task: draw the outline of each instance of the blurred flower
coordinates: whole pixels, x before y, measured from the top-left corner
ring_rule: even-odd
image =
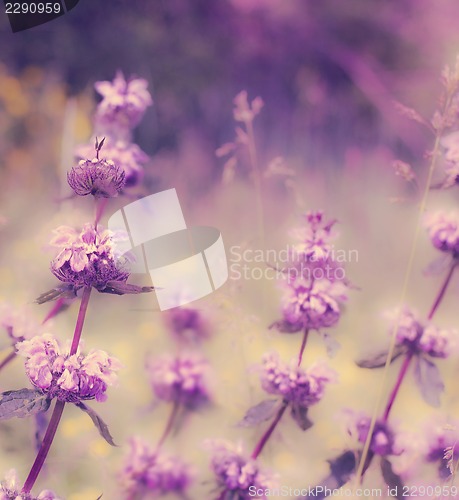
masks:
[[[415,180],[416,176],[411,166],[407,163],[400,160],[395,160],[392,165],[395,171],[396,175],[402,177],[405,181],[410,182]]]
[[[42,333],[44,327],[36,320],[31,316],[30,312],[24,309],[16,308],[7,303],[0,303],[0,327],[4,328],[11,340],[15,343],[19,341],[25,340]]]
[[[426,222],[428,233],[434,247],[444,252],[452,253],[453,257],[457,258],[459,254],[459,216],[456,212],[451,212],[448,214],[444,212],[438,212],[427,217]]]
[[[179,307],[166,311],[164,314],[165,322],[170,332],[180,341],[198,341],[208,338],[210,334],[208,324],[202,313],[198,309],[183,307]]]
[[[234,120],[239,122],[248,123],[252,122],[254,118],[258,115],[264,105],[263,101],[260,97],[256,97],[249,105],[247,91],[243,90],[234,98],[234,108],[233,112]]]
[[[129,130],[135,127],[141,120],[146,110],[153,102],[150,94],[147,89],[148,84],[146,80],[133,78],[127,81],[121,71],[118,71],[113,81],[100,81],[95,83],[95,89],[103,97],[97,108],[96,115],[96,122],[98,126],[110,135],[121,130]],[[114,136],[118,136],[117,132]]]
[[[114,140],[107,136],[104,146],[100,151],[99,156],[102,160],[114,162],[117,167],[124,170],[124,174],[125,182],[124,187],[128,187],[136,185],[143,179],[143,166],[148,160],[148,155],[142,151],[138,145],[120,140]],[[90,157],[94,147],[88,144],[77,149],[77,156],[82,159]]]
[[[207,381],[208,364],[206,360],[199,355],[192,353],[182,353],[174,357],[167,355],[148,361],[147,366],[148,374],[155,396],[160,400],[167,402],[171,402],[182,405],[190,409],[194,409],[208,402],[210,398]]]
[[[426,426],[422,434],[425,444],[424,455],[427,462],[437,465],[439,475],[443,480],[452,474],[457,461],[459,458],[459,421],[452,424],[443,417],[430,420]]]
[[[459,347],[459,335],[457,331],[452,329],[441,329],[431,324],[422,324],[414,311],[405,306],[399,314],[396,310],[388,315],[393,322],[397,322],[396,340],[398,345],[403,345],[408,347],[411,352],[418,353],[425,353],[433,357],[442,358],[446,358]]]
[[[153,451],[147,444],[138,438],[132,438],[130,441],[130,449],[125,461],[124,467],[121,472],[121,481],[122,487],[125,493],[123,497],[126,500],[133,500],[139,498],[145,498],[148,494],[157,495],[163,495],[169,493],[183,493],[189,486],[192,479],[190,469],[179,457],[165,455],[157,451]]]
[[[227,441],[222,440],[208,441],[208,445],[212,453],[211,464],[211,468],[216,477],[219,490],[218,500],[230,500],[234,499],[243,500],[248,500],[254,498],[266,498],[265,495],[259,496],[253,491],[273,489],[277,486],[277,477],[262,471],[257,461],[245,457],[242,446],[237,446]]]
[[[39,495],[35,497],[30,494],[21,493],[21,487],[18,480],[16,471],[12,469],[5,475],[5,480],[0,483],[0,500],[59,500],[59,497],[55,495],[52,491],[48,490],[43,490]]]
[[[304,215],[306,224],[300,228],[296,228],[291,231],[292,236],[299,241],[294,247],[296,253],[303,256],[309,260],[315,261],[326,258],[330,255],[332,248],[332,241],[337,237],[333,230],[336,220],[326,220],[322,211],[310,211]]]
[[[104,230],[98,225],[97,230],[93,224],[86,223],[81,231],[67,226],[61,226],[54,230],[55,235],[50,244],[60,250],[57,255],[51,263],[51,270],[58,279],[77,288],[85,286],[92,286],[100,290],[104,289],[109,282],[125,282],[129,276],[129,272],[125,269],[126,259],[116,253],[115,241],[122,237],[108,230]]]
[[[78,403],[84,400],[95,399],[100,402],[105,401],[107,387],[114,384],[117,380],[116,372],[121,368],[120,362],[101,350],[92,350],[87,355],[77,354],[70,356],[68,352],[64,352],[55,338],[48,334],[45,334],[16,344],[18,354],[26,358],[25,366],[27,375],[32,384],[43,391],[51,398],[56,398],[62,401],[73,403]]]
[[[67,179],[70,186],[75,193],[80,196],[85,196],[90,194],[97,198],[107,198],[116,197],[122,190],[125,184],[125,171],[111,160],[94,158],[91,160],[80,160],[79,163],[71,168],[67,175]]]
[[[307,370],[305,370],[297,366],[297,360],[293,360],[289,365],[281,362],[277,353],[269,353],[264,355],[263,360],[263,367],[261,375],[261,381],[263,389],[270,394],[281,396],[285,400],[291,402],[305,408],[317,403],[321,400],[324,394],[325,388],[328,383],[337,381],[337,374],[324,363],[316,363]]]

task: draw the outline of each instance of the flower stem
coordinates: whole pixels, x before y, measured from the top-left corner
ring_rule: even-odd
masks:
[[[57,315],[65,305],[65,299],[61,298],[57,299],[53,306],[45,317],[42,322],[42,324],[44,324]]]
[[[298,361],[297,365],[298,367],[301,365],[304,351],[307,343],[309,333],[309,329],[306,328],[304,331],[303,338],[300,350],[298,357]]]
[[[394,387],[390,395],[383,417],[383,421],[387,422],[389,415],[398,393],[402,383],[406,375],[411,362],[413,357],[413,353],[408,353],[405,358],[402,365]]]
[[[45,435],[38,453],[33,465],[22,489],[22,493],[30,493],[43,466],[53,441],[65,406],[65,402],[57,400],[49,423]]]
[[[160,438],[157,447],[157,451],[159,450],[169,435],[172,429],[179,411],[180,406],[176,401],[173,405],[173,406],[164,430],[163,433]]]
[[[95,222],[94,225],[97,230],[97,226],[100,221],[102,217],[108,202],[108,198],[102,198],[98,200],[96,200]]]
[[[454,272],[457,263],[453,263],[451,266],[449,271],[446,277],[444,282],[437,295],[433,305],[428,315],[428,320],[431,320],[439,306],[445,294]]]
[[[0,363],[0,370],[1,370],[11,362],[16,356],[16,351],[14,350],[9,354],[7,355],[5,359],[1,362]]]
[[[71,347],[70,351],[70,355],[73,355],[77,352],[85,319],[86,314],[92,288],[90,287],[85,287],[81,301],[73,338]]]
[[[259,456],[267,442],[271,436],[280,421],[288,406],[288,401],[284,400],[273,421],[267,430],[263,435],[258,443],[255,447],[250,458],[255,459]]]

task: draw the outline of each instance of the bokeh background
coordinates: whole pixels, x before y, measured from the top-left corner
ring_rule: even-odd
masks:
[[[49,270],[50,255],[46,247],[52,229],[61,224],[80,224],[92,217],[91,200],[60,201],[68,192],[65,176],[72,163],[72,150],[91,136],[91,117],[97,102],[93,82],[112,78],[118,69],[147,79],[155,103],[135,132],[135,140],[150,156],[143,187],[145,194],[172,187],[177,189],[188,224],[216,225],[222,232],[226,247],[259,248],[252,182],[247,162],[241,161],[231,182],[223,182],[224,160],[214,154],[219,146],[234,139],[233,97],[244,88],[251,99],[259,95],[265,104],[254,125],[261,168],[266,172],[274,159],[281,157],[290,175],[264,175],[265,249],[284,249],[291,241],[288,230],[299,225],[303,211],[320,208],[339,221],[338,249],[357,250],[359,258],[347,265],[347,277],[356,285],[341,321],[332,333],[343,347],[330,362],[340,375],[339,385],[330,387],[323,402],[310,412],[316,427],[303,434],[286,418],[262,456],[262,463],[280,474],[282,484],[301,488],[314,483],[329,469],[325,460],[346,447],[347,439],[336,416],[343,407],[372,410],[382,373],[358,370],[353,361],[372,348],[387,343],[387,324],[381,314],[398,303],[419,201],[415,188],[396,176],[391,163],[398,158],[411,163],[422,184],[426,171],[425,151],[433,146],[430,134],[398,113],[395,100],[411,106],[429,119],[439,103],[441,69],[459,53],[459,4],[454,0],[248,0],[84,1],[59,20],[13,35],[4,14],[0,20],[0,298],[28,308],[39,319],[49,307],[32,304],[35,297],[56,284]],[[93,296],[83,337],[87,348],[103,348],[120,358],[125,366],[119,387],[111,389],[107,403],[97,405],[121,448],[111,448],[100,439],[86,415],[68,407],[40,483],[72,500],[121,497],[116,476],[130,435],[138,435],[155,444],[170,410],[162,404],[152,409],[153,396],[144,370],[146,356],[173,351],[175,347],[160,312],[155,312],[150,297]],[[195,304],[212,324],[212,339],[202,347],[214,370],[214,406],[195,414],[166,446],[194,464],[197,475],[191,499],[209,499],[213,481],[203,440],[221,437],[243,441],[249,451],[263,431],[235,427],[248,407],[264,398],[254,368],[266,350],[278,350],[286,359],[298,352],[299,336],[283,336],[267,329],[280,315],[281,284],[271,280],[230,280],[221,290]],[[393,416],[402,428],[419,429],[433,415],[454,416],[458,408],[456,359],[440,364],[447,384],[441,408],[433,412],[421,399],[410,378],[400,394]],[[0,423],[0,471],[16,468],[25,477],[34,457],[31,421],[14,420]],[[442,278],[422,272],[437,255],[422,232],[407,300],[422,313],[428,310]],[[455,280],[438,314],[436,322],[443,326],[456,326],[458,284]],[[18,359],[1,374],[0,390],[21,388],[28,382]],[[53,322],[52,329],[62,340],[72,335],[77,311],[75,305]],[[457,192],[433,191],[429,198],[428,209],[453,207],[458,201]],[[321,339],[312,337],[304,363],[327,357]],[[366,483],[378,486],[382,479],[370,474]],[[109,204],[108,216],[124,201]],[[387,385],[392,384],[397,370],[393,368]]]

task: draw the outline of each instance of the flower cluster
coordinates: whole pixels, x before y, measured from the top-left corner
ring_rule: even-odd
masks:
[[[192,481],[192,477],[189,466],[176,457],[153,451],[147,444],[137,438],[130,439],[130,449],[125,461],[124,467],[121,473],[121,484],[125,494],[124,499],[131,500],[138,498],[144,498],[149,494],[157,494],[163,495],[169,493],[182,493],[188,488]]]
[[[166,324],[169,330],[178,341],[182,342],[203,340],[209,337],[210,333],[208,324],[202,313],[198,310],[190,307],[178,307],[166,311],[164,315]]]
[[[336,220],[326,220],[322,211],[311,211],[304,215],[306,224],[299,228],[292,230],[291,234],[298,242],[294,247],[295,251],[309,260],[316,260],[327,259],[332,249],[332,242],[337,236],[333,230]]]
[[[78,354],[71,355],[62,349],[56,339],[48,333],[22,342],[16,345],[18,354],[26,358],[25,367],[27,375],[33,385],[41,390],[51,398],[56,398],[62,401],[72,403],[78,403],[82,401],[95,399],[100,402],[105,401],[107,387],[114,384],[117,379],[116,373],[122,366],[116,358],[110,356],[102,350],[93,350],[86,355]]]
[[[418,317],[416,313],[405,306],[400,313],[392,313],[391,315],[397,323],[396,341],[398,345],[405,346],[412,352],[424,353],[437,358],[446,358],[453,352],[457,350],[459,342],[458,331],[450,329],[441,329],[431,324],[423,324]]]
[[[6,330],[7,333],[13,343],[28,339],[42,332],[43,326],[30,315],[28,311],[16,308],[7,303],[2,303],[0,306],[0,327]]]
[[[256,97],[249,105],[247,91],[243,90],[234,98],[234,108],[233,112],[234,120],[239,122],[248,123],[252,122],[259,113],[264,105],[263,101],[260,97]]]
[[[149,361],[147,366],[148,374],[154,393],[158,399],[167,402],[171,402],[182,405],[187,408],[194,409],[208,402],[210,398],[207,381],[208,363],[200,356],[193,353],[182,353],[174,357],[167,355]]]
[[[116,254],[115,241],[119,236],[108,230],[103,230],[100,226],[96,227],[88,222],[81,231],[67,226],[61,226],[54,231],[55,235],[50,244],[60,250],[51,264],[51,270],[56,277],[63,282],[72,285],[77,289],[84,286],[91,286],[103,291],[109,282],[125,282],[130,275],[125,266],[126,260]]]
[[[236,446],[226,441],[220,440],[209,443],[212,453],[211,468],[216,477],[220,493],[217,498],[224,500],[236,499],[241,500],[248,500],[254,498],[265,498],[265,495],[261,496],[255,496],[253,491],[273,489],[277,486],[277,478],[261,470],[259,464],[255,460],[245,457],[241,446]]]
[[[77,196],[81,196],[92,195],[96,198],[107,198],[116,197],[122,190],[125,184],[125,171],[111,159],[101,159],[95,157],[92,159],[80,160],[78,164],[70,169],[67,175],[67,179],[70,186]]]
[[[16,471],[13,469],[6,474],[5,480],[0,483],[0,500],[59,500],[59,497],[55,495],[52,491],[48,490],[43,490],[39,495],[35,497],[30,494],[25,494],[20,492],[20,486],[18,480]]]
[[[424,455],[427,461],[437,465],[439,476],[444,479],[453,473],[458,458],[459,448],[459,421],[453,425],[443,420],[438,421],[431,421],[425,430],[424,436],[425,444]]]
[[[426,227],[430,238],[434,247],[443,252],[450,253],[456,259],[459,255],[459,215],[454,212],[447,213],[443,212],[437,212],[426,218]]]
[[[289,365],[282,363],[276,353],[264,354],[263,361],[263,366],[261,376],[261,381],[263,389],[270,394],[279,395],[285,400],[304,407],[308,407],[319,402],[323,397],[326,385],[331,382],[336,382],[337,378],[336,373],[324,364],[320,363],[313,365],[307,370],[300,368],[293,360]]]

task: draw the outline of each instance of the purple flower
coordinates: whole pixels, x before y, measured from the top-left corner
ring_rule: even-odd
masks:
[[[283,300],[283,313],[284,319],[287,323],[295,326],[297,330],[306,328],[311,329],[317,329],[334,326],[340,318],[341,314],[341,306],[347,299],[347,292],[348,288],[345,283],[339,281],[333,282],[327,279],[315,280],[311,281],[300,277],[287,283],[287,291]]]
[[[92,350],[86,356],[79,353],[70,356],[67,351],[63,351],[56,339],[48,333],[19,343],[16,346],[18,354],[26,358],[25,366],[27,375],[33,385],[41,390],[51,398],[56,398],[62,401],[73,403],[78,403],[84,400],[95,399],[100,402],[105,401],[107,387],[113,385],[117,380],[116,372],[121,368],[120,362],[115,358],[108,355],[104,350]]]
[[[97,198],[109,198],[116,197],[122,190],[125,184],[125,171],[111,159],[108,160],[96,158],[91,159],[82,160],[68,172],[67,179],[70,186],[75,193],[80,196],[85,196],[90,194]]]
[[[49,490],[44,490],[37,496],[32,496],[31,494],[27,494],[21,493],[21,487],[18,480],[16,471],[12,469],[5,475],[5,480],[0,483],[0,500],[60,500],[59,497]]]
[[[234,106],[233,114],[235,121],[246,123],[246,124],[252,122],[254,118],[258,115],[264,105],[263,101],[260,97],[256,97],[249,105],[247,91],[243,90],[233,99]]]
[[[93,224],[84,224],[82,231],[66,226],[61,226],[54,231],[55,237],[50,241],[51,246],[57,247],[60,251],[51,263],[51,270],[58,279],[77,288],[85,286],[92,286],[102,291],[109,282],[125,282],[129,276],[126,266],[127,261],[125,257],[120,257],[116,250],[115,242],[123,238],[108,230],[104,230],[98,225],[96,230]]]
[[[0,306],[0,327],[6,330],[7,333],[13,343],[27,339],[42,333],[44,327],[36,320],[31,316],[29,311],[24,308],[16,308],[7,303],[2,303]]]
[[[126,500],[132,500],[140,498],[146,498],[147,494],[158,495],[163,495],[169,493],[183,493],[189,486],[192,480],[190,469],[179,457],[169,456],[153,450],[144,442],[138,438],[132,438],[130,441],[130,449],[125,461],[125,465],[121,473],[121,481]]]
[[[317,363],[313,365],[307,370],[298,367],[295,359],[289,365],[281,362],[277,353],[269,353],[264,355],[263,360],[263,366],[261,374],[261,381],[263,389],[270,394],[281,396],[284,400],[298,405],[302,407],[308,407],[317,403],[322,399],[327,384],[331,382],[336,382],[337,378],[337,374],[323,363]]]
[[[99,156],[102,160],[114,162],[118,167],[124,171],[125,181],[124,187],[128,187],[136,185],[143,179],[143,166],[148,160],[148,155],[141,150],[140,147],[135,144],[119,140],[114,140],[107,136],[104,146],[100,151]],[[92,145],[81,146],[77,151],[78,157],[82,159],[90,157],[94,149]]]
[[[95,83],[95,89],[103,97],[97,108],[96,115],[96,122],[99,128],[111,135],[120,136],[119,132],[123,130],[127,131],[135,127],[141,120],[146,110],[153,102],[150,94],[147,89],[148,84],[146,80],[132,78],[127,81],[121,71],[119,71],[112,82],[108,81],[100,81]]]
[[[194,409],[199,407],[208,402],[210,398],[207,381],[207,375],[209,367],[207,361],[199,355],[192,353],[182,353],[174,357],[167,355],[149,361],[147,365],[149,379],[156,397],[160,400],[180,404],[190,409]]]
[[[255,493],[260,490],[265,491],[269,489],[274,489],[277,485],[277,477],[261,470],[258,462],[245,456],[242,447],[223,440],[209,441],[209,447],[212,451],[211,468],[216,477],[218,486],[219,492],[216,496],[219,500],[230,500],[234,499],[243,500],[248,500],[254,498],[263,499],[267,497],[264,494],[260,496]],[[221,495],[227,492],[226,496]]]
[[[446,188],[459,184],[459,132],[456,131],[442,138],[441,144],[445,149],[445,157],[446,163],[445,172],[446,176],[441,187]]]
[[[412,352],[425,353],[433,357],[440,358],[446,358],[453,352],[457,352],[459,345],[458,331],[451,329],[441,329],[431,324],[423,324],[418,317],[416,313],[405,306],[399,315],[396,310],[389,315],[394,323],[398,320],[398,325],[396,335],[397,344],[408,347]],[[392,328],[388,332],[392,334]]]
[[[428,463],[437,464],[439,476],[444,479],[452,474],[457,462],[459,451],[459,422],[450,423],[445,419],[437,419],[429,422],[425,427],[423,434],[425,443],[424,456]]]
[[[210,334],[208,324],[202,313],[197,309],[182,307],[177,307],[165,312],[164,315],[166,325],[170,332],[181,342],[194,341],[202,340],[208,338]]]
[[[434,247],[443,252],[451,253],[456,258],[459,254],[459,215],[454,212],[447,213],[443,212],[437,212],[427,217],[425,222],[428,233]]]

